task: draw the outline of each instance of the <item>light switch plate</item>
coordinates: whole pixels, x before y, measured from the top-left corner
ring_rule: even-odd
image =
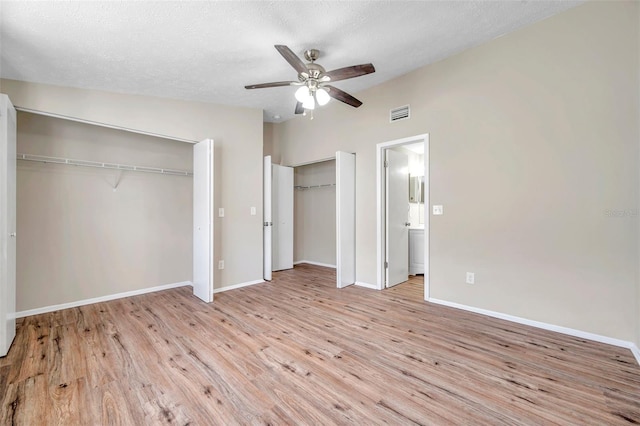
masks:
[[[433,215],[443,215],[443,206],[441,205],[433,205]]]
[[[471,272],[467,272],[466,275],[466,283],[469,284],[474,284],[475,282],[475,273]]]
[[[256,207],[254,207],[252,206],[250,210],[250,214],[253,216],[256,215]]]
[[[224,217],[224,208],[219,208],[219,217]]]

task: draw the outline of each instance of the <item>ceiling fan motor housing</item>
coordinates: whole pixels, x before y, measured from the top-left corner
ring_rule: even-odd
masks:
[[[308,61],[313,62],[318,58],[320,53],[319,50],[315,49],[309,49],[304,52],[304,56]]]
[[[308,70],[308,78],[317,79],[319,78],[321,74],[325,72],[325,69],[320,65],[312,62],[306,65]]]

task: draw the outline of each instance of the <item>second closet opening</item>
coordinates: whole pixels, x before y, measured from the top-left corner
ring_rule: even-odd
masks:
[[[336,268],[337,261],[336,244],[336,160],[332,159],[300,166],[294,168],[294,264],[304,263],[332,268]]]

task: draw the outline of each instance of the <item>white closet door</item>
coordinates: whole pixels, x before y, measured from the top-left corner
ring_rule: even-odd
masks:
[[[337,151],[336,156],[336,229],[337,257],[336,261],[337,287],[341,288],[355,283],[355,163],[355,154]]]
[[[275,271],[293,268],[293,183],[294,171],[292,167],[288,167],[272,164],[272,207],[273,229],[272,252],[272,270]]]
[[[408,280],[408,192],[409,188],[408,161],[408,155],[388,149],[386,153],[387,166],[386,181],[386,260],[388,264],[387,271],[387,288]]]
[[[263,217],[264,221],[263,226],[263,277],[265,281],[272,281],[272,193],[272,169],[271,156],[265,156],[263,164]]]
[[[0,94],[0,101],[0,357],[7,354],[15,336],[16,330],[15,314],[16,310],[16,178],[16,111],[6,95]]]
[[[213,271],[213,261],[214,257],[213,244],[213,185],[214,159],[213,140],[207,139],[194,145],[193,198],[194,229],[193,242],[193,289],[194,295],[208,303],[213,301],[214,278]]]

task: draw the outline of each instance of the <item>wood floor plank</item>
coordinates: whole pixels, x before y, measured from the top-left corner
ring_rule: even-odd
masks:
[[[8,356],[0,359],[0,424],[32,425],[83,424],[123,425],[162,424],[225,425],[357,424],[480,425],[545,424],[572,425],[627,425],[640,423],[640,368],[628,350],[424,302],[421,276],[382,292],[356,287],[335,289],[335,270],[303,264],[274,274],[274,281],[217,294],[213,304],[202,303],[185,287],[19,319],[17,336]]]

